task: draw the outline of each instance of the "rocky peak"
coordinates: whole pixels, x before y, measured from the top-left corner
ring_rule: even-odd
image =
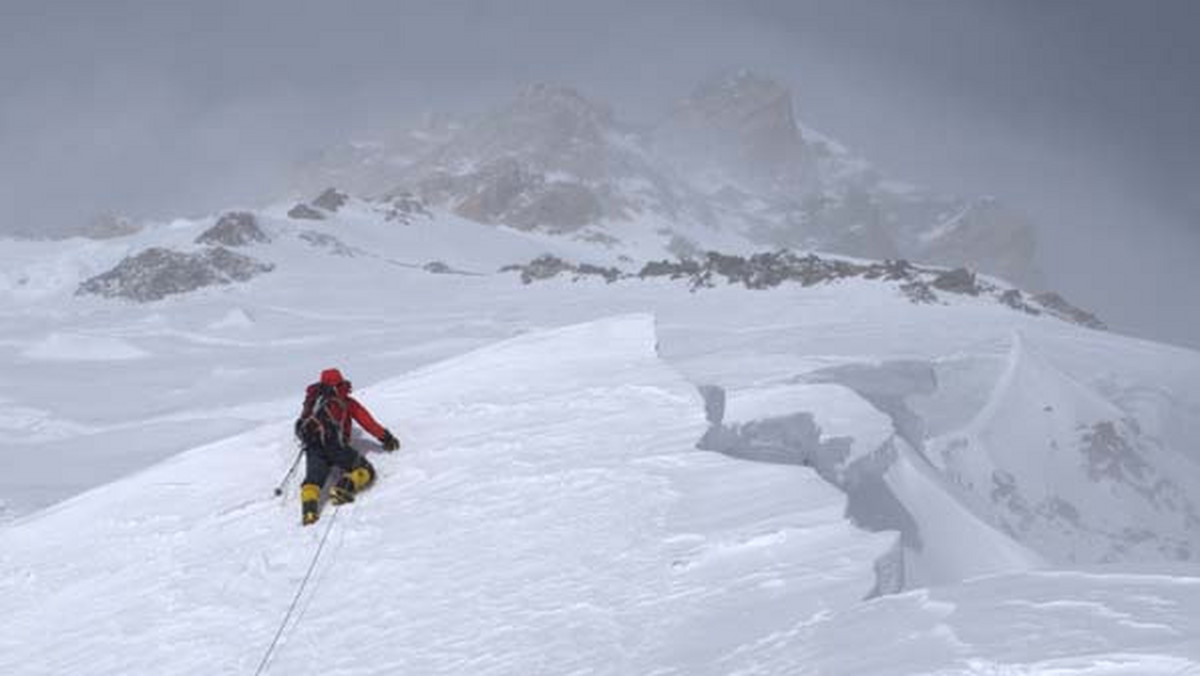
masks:
[[[656,133],[657,145],[678,167],[694,175],[700,170],[706,183],[717,187],[722,183],[739,184],[755,191],[799,193],[806,180],[815,179],[814,170],[795,118],[790,92],[781,84],[763,76],[744,70],[702,82],[691,95],[675,106],[671,115]]]
[[[413,194],[426,204],[443,207],[477,222],[502,224],[520,228],[570,231],[606,220],[626,220],[635,212],[678,213],[678,189],[645,153],[637,138],[616,121],[610,109],[567,87],[539,84],[523,88],[511,101],[462,129],[453,139],[410,168],[388,195]],[[625,189],[631,185],[640,186],[638,192]]]
[[[898,258],[974,269],[1039,288],[1034,232],[1018,216],[990,201],[942,197],[896,181],[885,181],[872,167],[840,144],[798,123],[789,90],[781,83],[746,69],[703,81],[649,133],[635,132],[604,105],[569,87],[541,83],[523,88],[506,102],[468,124],[439,127],[435,133],[414,132],[409,136],[420,139],[422,152],[368,164],[350,159],[326,174],[356,178],[357,184],[387,186],[368,194],[387,200],[414,200],[424,208],[443,209],[477,222],[566,233],[607,223],[657,219],[685,228],[709,226],[740,235],[752,244],[818,250],[872,258]],[[323,218],[329,211],[301,204],[288,214],[293,218]]]
[[[612,125],[614,119],[611,109],[605,105],[587,98],[575,89],[570,87],[540,83],[526,87],[519,92],[516,98],[505,110],[508,116],[517,120],[547,122],[553,127],[575,130],[584,134],[596,132]]]
[[[609,141],[614,127],[613,115],[607,107],[586,98],[576,90],[566,87],[539,84],[525,88],[509,103],[467,127],[439,152],[433,160],[442,168],[454,172],[509,156],[536,171],[565,173],[585,180],[602,180],[609,177],[616,154]]]
[[[223,214],[213,226],[202,233],[195,240],[196,244],[218,245],[230,247],[239,247],[257,243],[265,243],[270,241],[270,237],[261,229],[254,214],[249,212],[240,212],[236,211]]]
[[[737,126],[746,118],[761,115],[765,112],[784,126],[796,127],[790,92],[780,83],[747,70],[741,70],[730,74],[708,79],[698,85],[693,92],[681,105],[687,108],[690,113],[701,115],[715,124]]]

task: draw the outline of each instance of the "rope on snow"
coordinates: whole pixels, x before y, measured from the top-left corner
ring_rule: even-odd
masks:
[[[329,535],[333,528],[339,510],[335,509],[328,520],[328,524],[303,578],[282,621],[279,626],[268,648],[255,672],[255,676],[260,676],[264,671],[294,611],[315,568]]]

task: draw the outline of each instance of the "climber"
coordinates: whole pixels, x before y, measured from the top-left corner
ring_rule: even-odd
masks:
[[[396,451],[400,445],[395,436],[376,421],[364,406],[351,396],[351,382],[345,379],[337,368],[328,368],[321,373],[319,381],[308,386],[302,412],[295,424],[295,434],[302,444],[306,459],[306,474],[301,488],[302,522],[306,526],[318,521],[321,491],[333,466],[342,470],[342,477],[329,491],[329,498],[335,505],[353,501],[356,494],[372,484],[376,475],[375,469],[360,452],[349,446],[352,422],[356,422],[365,430],[379,440],[385,451]]]

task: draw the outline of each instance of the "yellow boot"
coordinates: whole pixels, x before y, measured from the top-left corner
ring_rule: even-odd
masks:
[[[302,514],[302,525],[310,525],[316,522],[319,517],[319,509],[320,487],[314,484],[303,484],[301,488]]]
[[[345,473],[335,486],[330,489],[330,500],[336,504],[342,504],[354,501],[356,494],[371,483],[374,478],[374,471],[368,464],[356,468],[349,472]]]

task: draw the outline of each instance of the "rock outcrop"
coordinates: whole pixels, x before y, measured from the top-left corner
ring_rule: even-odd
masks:
[[[322,209],[331,213],[336,213],[349,199],[348,195],[332,187],[326,189],[311,202],[312,206]]]
[[[325,220],[326,216],[323,212],[318,210],[307,204],[302,203],[294,206],[287,212],[287,216],[292,219],[299,220]]]
[[[1073,322],[1090,328],[1101,329],[1107,328],[1104,322],[1092,313],[1073,305],[1056,292],[1044,292],[1034,295],[1032,300],[1050,313]]]
[[[611,267],[603,267],[585,263],[581,264],[571,263],[550,254],[545,254],[524,265],[511,265],[501,268],[500,272],[519,272],[523,284],[529,284],[535,281],[549,279],[565,274],[571,275],[574,282],[589,277],[598,277],[610,283],[626,276],[619,269]]]
[[[297,220],[323,220],[336,213],[349,201],[349,196],[333,187],[329,187],[324,190],[314,199],[310,203],[298,203],[287,212],[288,217]]]
[[[215,225],[205,231],[194,240],[196,244],[232,247],[240,247],[255,243],[266,243],[270,241],[270,237],[259,227],[256,217],[251,212],[227,212],[220,217]]]
[[[274,266],[221,247],[208,248],[198,252],[190,253],[155,247],[124,259],[113,269],[82,282],[76,291],[76,295],[96,295],[107,298],[118,298],[139,302],[157,301],[171,295],[186,293],[211,286],[244,282],[272,270]]]
[[[589,277],[598,277],[610,282],[626,279],[666,278],[685,281],[694,290],[713,287],[720,283],[740,285],[755,290],[774,288],[786,283],[796,283],[807,287],[855,278],[891,283],[914,304],[943,303],[942,294],[985,298],[1030,315],[1049,315],[1065,321],[1096,329],[1106,329],[1105,325],[1093,315],[1070,304],[1058,294],[1046,293],[1033,295],[979,278],[974,271],[964,268],[948,269],[914,265],[904,260],[887,260],[880,262],[861,262],[781,250],[744,256],[709,251],[702,256],[648,262],[636,273],[628,273],[617,268],[573,263],[548,254],[539,257],[527,264],[504,266],[500,272],[519,272],[522,282],[527,284],[568,274],[574,281]]]
[[[402,192],[392,196],[376,206],[376,210],[383,213],[385,220],[405,225],[409,225],[419,218],[431,219],[433,215],[427,208],[423,201],[410,193]]]

